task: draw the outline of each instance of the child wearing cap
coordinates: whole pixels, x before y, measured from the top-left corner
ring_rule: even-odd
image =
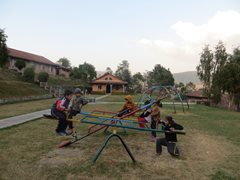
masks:
[[[179,151],[176,145],[177,140],[177,136],[176,133],[170,131],[177,130],[183,130],[183,126],[180,126],[182,125],[176,123],[171,116],[166,116],[166,122],[161,121],[161,122],[163,125],[165,133],[165,138],[161,138],[157,139],[156,144],[156,149],[157,155],[160,155],[162,151],[162,146],[167,146],[168,152],[173,156],[180,156]]]
[[[81,112],[81,110],[82,106],[87,104],[89,102],[83,98],[82,97],[82,92],[80,88],[76,88],[74,91],[74,94],[72,99],[69,105],[70,112],[68,116],[68,119],[72,119],[72,117],[77,115],[77,114]],[[68,127],[69,125],[68,134],[72,134],[73,132],[73,123],[72,121],[68,121]]]
[[[131,95],[127,95],[126,97],[125,95],[124,101],[125,99],[125,103],[120,111],[119,110],[118,117],[124,116],[122,115],[127,114],[134,110],[136,108],[136,104],[134,103]]]

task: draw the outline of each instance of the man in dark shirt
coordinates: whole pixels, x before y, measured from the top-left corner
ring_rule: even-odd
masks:
[[[163,124],[163,128],[165,132],[165,138],[163,138],[157,139],[156,144],[156,149],[157,155],[160,155],[162,151],[162,145],[167,147],[169,153],[174,156],[179,156],[179,151],[177,147],[176,148],[177,136],[175,132],[174,134],[174,130],[183,130],[183,127],[175,122],[171,116],[166,116],[167,123],[166,121],[166,123],[162,121],[161,123]]]

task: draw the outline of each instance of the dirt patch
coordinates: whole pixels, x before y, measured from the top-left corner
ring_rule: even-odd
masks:
[[[69,172],[67,175],[67,179],[76,179],[84,177],[85,180],[90,175],[92,175],[88,178],[109,179],[119,176],[124,179],[145,179],[210,179],[211,175],[215,173],[218,167],[225,163],[228,164],[232,156],[239,156],[238,149],[239,149],[224,138],[200,133],[197,131],[193,131],[184,136],[178,136],[179,141],[178,144],[181,154],[180,158],[175,158],[168,154],[167,149],[163,146],[163,151],[161,156],[156,156],[155,149],[155,143],[151,142],[150,139],[149,134],[140,133],[122,137],[129,147],[135,158],[138,162],[136,166],[132,166],[131,160],[128,156],[125,150],[118,141],[113,141],[109,143],[107,147],[103,152],[95,165],[89,166],[90,161],[92,157],[105,137],[103,136],[91,137],[86,141],[67,148],[56,149],[50,152],[40,160],[40,166],[50,167],[69,166],[75,167],[77,163],[83,166],[88,166],[87,170],[80,172]]]
[[[77,161],[81,161],[83,158],[84,150],[82,150],[78,148],[57,148],[59,149],[54,149],[54,150],[50,152],[40,160],[39,165],[40,163],[40,167],[43,166],[47,167],[46,166],[51,168],[52,167],[56,167],[64,165],[71,165]]]

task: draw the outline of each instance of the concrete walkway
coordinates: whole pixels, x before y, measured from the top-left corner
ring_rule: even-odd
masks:
[[[21,115],[8,118],[2,119],[0,121],[0,129],[1,129],[15,125],[16,125],[29,121],[40,118],[44,115],[42,114],[50,114],[50,109],[46,109],[48,110],[44,110],[31,113]]]
[[[6,128],[12,126],[20,124],[36,119],[43,117],[43,114],[50,114],[50,109],[46,109],[48,110],[44,110],[31,113],[21,115],[8,118],[2,119],[0,121],[0,129]],[[111,94],[109,94],[95,98],[97,100],[102,99],[110,95]]]

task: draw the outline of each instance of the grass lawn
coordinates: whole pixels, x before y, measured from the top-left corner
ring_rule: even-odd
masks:
[[[4,118],[15,116],[28,113],[37,111],[51,108],[51,106],[56,100],[54,97],[53,99],[49,99],[39,100],[29,101],[16,103],[10,104],[0,105],[0,120]]]
[[[56,136],[54,132],[57,122],[56,120],[41,119],[6,129],[0,130],[0,157],[1,161],[0,172],[0,179],[106,179],[240,179],[240,174],[239,170],[240,162],[240,137],[239,133],[240,125],[240,118],[239,113],[226,110],[197,105],[192,106],[185,114],[181,112],[181,108],[179,107],[176,114],[172,114],[172,107],[165,105],[161,111],[162,118],[166,115],[171,115],[181,124],[185,127],[187,134],[178,136],[179,141],[178,144],[181,154],[181,158],[173,158],[167,152],[166,148],[163,148],[163,153],[158,158],[155,154],[155,143],[150,141],[150,133],[131,130],[127,130],[128,134],[122,134],[120,128],[118,131],[126,142],[138,163],[133,164],[124,149],[117,140],[112,139],[104,150],[95,164],[91,161],[100,145],[107,136],[103,133],[95,134],[81,141],[66,148],[58,149],[57,145],[64,140],[69,138]],[[117,111],[122,105],[110,104],[90,104],[84,107],[83,111],[89,111],[96,109],[111,111]],[[74,124],[80,135],[84,135],[87,131],[88,124]],[[159,133],[159,137],[164,135]]]

